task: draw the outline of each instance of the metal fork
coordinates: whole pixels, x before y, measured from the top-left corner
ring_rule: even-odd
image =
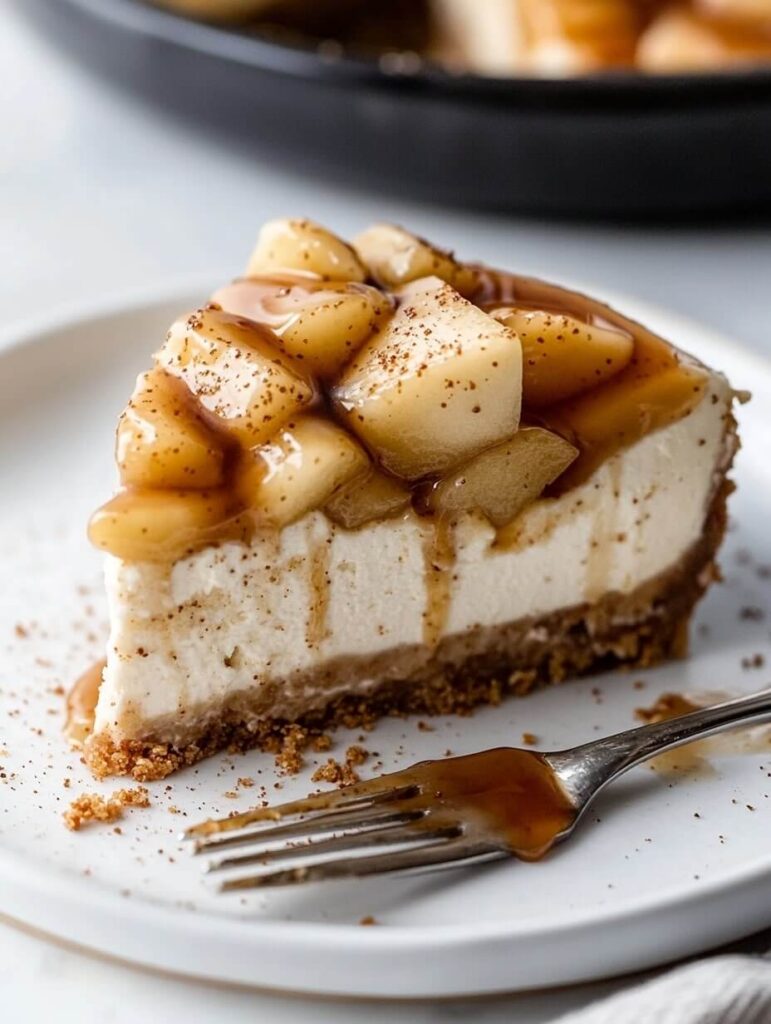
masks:
[[[534,860],[571,835],[584,812],[601,790],[629,769],[671,748],[741,725],[771,720],[771,693],[771,689],[712,706],[672,719],[639,727],[569,749],[545,753],[506,747],[444,760],[424,761],[404,770],[300,800],[204,822],[186,830],[182,838],[192,841],[195,854],[213,855],[206,870],[226,873],[219,891],[232,891],[397,872],[408,873],[469,865],[511,856]]]

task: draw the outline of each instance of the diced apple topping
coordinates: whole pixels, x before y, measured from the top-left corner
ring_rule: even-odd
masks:
[[[568,400],[541,414],[547,425],[576,441],[581,450],[581,457],[565,476],[565,487],[585,480],[602,461],[620,449],[628,447],[646,435],[687,415],[703,399],[709,375],[702,367],[679,358],[675,350],[653,335],[641,334],[636,341],[634,358],[622,374],[595,391]]]
[[[215,437],[193,410],[191,397],[182,383],[157,368],[139,376],[135,390],[117,426],[116,457],[122,485],[144,488],[217,488],[223,483],[223,452]]]
[[[156,358],[157,363],[171,374],[183,381],[204,408],[217,416],[223,428],[242,444],[251,447],[268,439],[293,415],[314,397],[313,387],[274,346],[275,337],[268,328],[230,315],[212,307],[206,307],[174,324]]]
[[[347,432],[329,421],[312,415],[306,415],[298,418],[280,431],[272,441],[244,454],[236,475],[236,492],[240,501],[254,513],[258,522],[281,528],[299,519],[307,513],[324,506],[337,489],[368,470],[370,463],[366,452]]]
[[[331,232],[310,220],[304,219],[278,219],[266,223],[260,231],[258,241],[247,266],[247,277],[284,271],[304,273],[327,280],[362,282],[367,275],[353,248]]]
[[[522,345],[523,361],[523,403],[529,408],[542,408],[600,385],[623,370],[632,358],[634,342],[631,336],[615,328],[589,324],[560,313],[501,308],[490,314],[518,334]]]
[[[401,304],[392,318],[359,352],[330,393],[350,428],[363,439],[386,469],[397,476],[413,480],[428,474],[440,473],[515,432],[519,422],[521,399],[521,346],[515,334],[463,298],[455,289],[434,276],[408,286],[400,293]]]
[[[247,540],[254,528],[281,529],[318,510],[343,529],[352,529],[415,509],[450,521],[467,510],[483,513],[500,532],[545,491],[556,495],[583,481],[604,461],[651,432],[688,414],[704,396],[708,374],[667,344],[597,302],[538,281],[467,265],[404,229],[380,223],[361,234],[353,248],[312,221],[284,219],[264,226],[244,278],[217,291],[215,302],[174,323],[149,372],[142,375],[118,426],[116,453],[124,491],[96,513],[89,526],[93,544],[129,561],[173,561],[204,545],[226,539]],[[528,426],[519,428],[523,403]]]
[[[504,526],[541,495],[545,487],[555,480],[577,457],[578,449],[558,435],[538,427],[524,427],[507,440],[478,455],[445,477],[425,495],[425,505],[431,512],[451,516],[464,511],[481,510],[496,527]]]
[[[232,512],[230,496],[225,491],[133,490],[119,494],[96,512],[89,523],[89,538],[95,546],[127,561],[167,561],[181,558],[214,539],[222,539],[225,525]]]
[[[410,491],[393,478],[374,469],[368,476],[356,479],[336,492],[323,508],[331,520],[347,529],[355,529],[367,523],[390,517],[404,511],[410,506],[411,498]]]
[[[268,325],[278,337],[278,346],[308,372],[323,379],[328,379],[336,374],[392,310],[391,300],[376,288],[358,283],[321,282],[288,275],[241,279],[217,291],[212,300],[226,311]]]
[[[388,288],[397,288],[422,278],[434,276],[448,283],[464,296],[470,296],[477,286],[477,274],[475,270],[457,261],[451,252],[438,248],[427,241],[395,225],[377,224],[361,234],[354,241],[354,248],[376,282]]]

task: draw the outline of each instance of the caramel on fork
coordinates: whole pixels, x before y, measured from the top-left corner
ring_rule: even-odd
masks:
[[[247,851],[213,859],[208,870],[230,872],[220,887],[223,891],[292,884],[309,881],[458,866],[511,856],[530,861],[539,860],[558,842],[568,837],[597,793],[630,768],[672,748],[742,724],[771,720],[771,689],[610,736],[570,749],[548,753],[511,748],[499,748],[445,760],[426,761],[371,781],[272,808],[264,808],[194,826],[183,837],[194,841],[195,853],[215,853],[245,846]],[[286,869],[273,869],[280,862],[296,862]]]

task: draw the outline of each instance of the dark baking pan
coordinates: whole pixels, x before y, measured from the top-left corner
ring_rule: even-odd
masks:
[[[756,212],[771,210],[771,68],[723,74],[653,77],[629,73],[560,80],[487,78],[452,74],[426,65],[410,70],[383,69],[382,63],[350,57],[327,58],[311,47],[282,43],[189,20],[135,0],[24,0],[23,6],[49,34],[89,64],[153,101],[303,170],[365,188],[460,205],[590,217],[657,217]]]

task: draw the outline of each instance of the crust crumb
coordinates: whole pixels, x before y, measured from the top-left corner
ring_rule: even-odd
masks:
[[[304,753],[309,743],[309,730],[297,724],[292,724],[285,727],[279,741],[275,760],[276,766],[281,773],[293,775],[299,773],[304,765]]]
[[[365,762],[370,754],[367,749],[358,744],[349,746],[346,752],[345,759],[348,766],[359,766]]]
[[[309,748],[319,752],[329,750],[332,744],[331,737],[317,728],[293,723],[289,723],[279,727],[276,731],[265,736],[260,744],[262,748],[275,754],[275,764],[280,773],[288,775],[298,774],[305,766],[305,753]]]
[[[356,768],[365,762],[369,755],[369,751],[357,744],[349,747],[346,752],[345,761],[341,763],[333,758],[328,758],[327,762],[316,769],[312,777],[312,782],[325,782],[343,787],[361,781]]]
[[[345,785],[344,778],[346,774],[345,765],[330,757],[326,762],[315,770],[312,776],[312,782],[316,783],[321,782],[326,782],[335,785]],[[358,781],[358,775],[356,777],[353,781]],[[357,774],[351,770],[353,775]]]
[[[78,831],[85,825],[94,822],[111,823],[121,818],[126,807],[148,807],[150,803],[149,794],[146,788],[141,786],[131,789],[119,789],[109,799],[94,793],[84,793],[73,800],[63,816],[66,827],[72,831]]]

